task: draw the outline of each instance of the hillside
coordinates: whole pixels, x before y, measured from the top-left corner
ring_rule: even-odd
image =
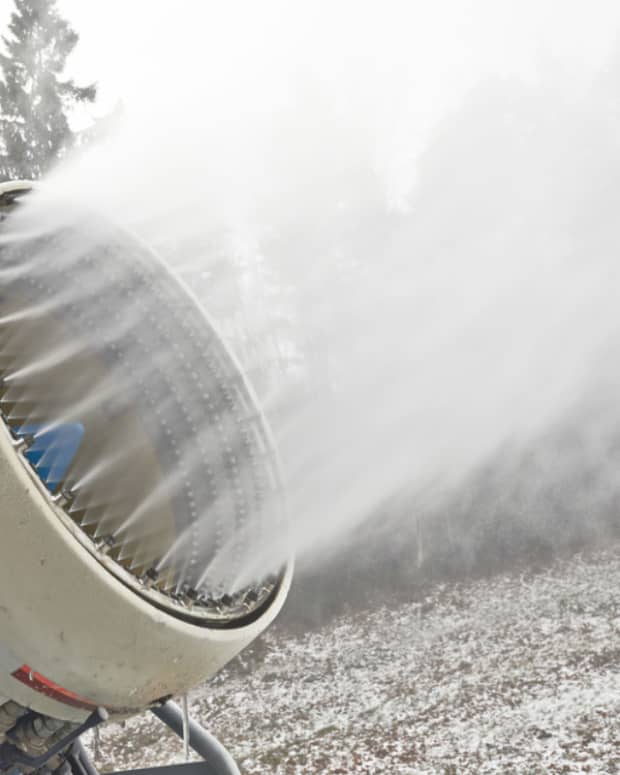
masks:
[[[607,550],[581,554],[536,573],[514,573],[471,582],[438,585],[419,602],[340,619],[328,628],[293,639],[274,629],[258,646],[189,696],[193,715],[228,746],[245,774],[384,773],[459,775],[463,773],[620,773],[620,545]],[[181,745],[153,718],[146,716],[102,731],[97,764],[107,770],[182,761]]]

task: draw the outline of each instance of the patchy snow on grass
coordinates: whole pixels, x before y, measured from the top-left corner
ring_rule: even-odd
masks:
[[[543,572],[516,573],[488,579],[435,586],[422,601],[343,618],[326,629],[293,639],[274,629],[259,646],[190,694],[191,714],[226,744],[245,774],[386,773],[455,775],[493,773],[620,773],[620,546],[559,561]],[[182,761],[182,743],[149,714],[130,719],[123,728],[113,723],[103,730],[97,764],[104,769],[122,769]]]

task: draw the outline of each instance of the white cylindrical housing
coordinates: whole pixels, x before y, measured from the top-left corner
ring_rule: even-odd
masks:
[[[190,291],[137,239],[91,216],[69,225],[39,227],[45,203],[34,214],[17,203],[31,188],[31,183],[0,184],[0,210],[3,226],[0,260],[4,279],[0,305],[0,695],[43,714],[68,721],[81,721],[100,705],[113,717],[121,718],[188,689],[212,675],[265,629],[281,608],[291,582],[291,565],[274,572],[281,560],[266,567],[255,559],[269,539],[282,536],[285,517],[278,464],[269,429],[241,368]],[[9,232],[13,217],[23,232]]]
[[[45,714],[69,720],[83,720],[95,706],[103,706],[113,715],[129,715],[168,695],[181,693],[215,673],[267,627],[283,604],[291,579],[290,568],[285,572],[270,606],[253,622],[240,628],[214,629],[185,622],[151,605],[100,565],[64,525],[59,513],[39,480],[21,463],[9,434],[0,427],[0,487],[2,511],[2,533],[0,547],[0,694]],[[32,672],[32,686],[37,686],[37,675],[79,698],[74,705],[52,698],[14,676],[24,666]]]

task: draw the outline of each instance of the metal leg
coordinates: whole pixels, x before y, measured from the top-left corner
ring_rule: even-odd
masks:
[[[61,754],[86,731],[107,720],[108,716],[107,711],[103,708],[98,708],[81,725],[76,726],[53,745],[39,755],[27,753],[19,748],[14,743],[10,742],[12,733],[8,733],[8,742],[3,743],[0,747],[0,770],[6,770],[15,765],[19,768],[21,764],[31,769],[38,769],[46,765],[48,761],[58,754]],[[31,714],[33,721],[37,718],[38,714]],[[24,718],[28,724],[30,718],[27,714]]]
[[[75,740],[66,758],[71,768],[72,775],[99,775],[93,763],[79,740]]]
[[[240,775],[240,771],[231,756],[218,740],[198,724],[190,720],[180,707],[171,701],[167,702],[150,710],[201,757],[203,761],[160,767],[123,771],[111,775]],[[22,770],[23,765],[29,770],[37,769],[41,775],[98,775],[98,771],[78,738],[84,731],[95,727],[107,719],[107,712],[100,707],[82,725],[76,726],[41,755],[33,755],[19,749],[10,739],[0,745],[0,772],[12,769]],[[37,714],[26,714],[23,718],[29,723]]]
[[[231,756],[221,743],[196,722],[191,720],[188,725],[189,729],[188,743],[190,747],[204,758],[207,769],[201,770],[206,775],[240,775],[240,771]],[[180,707],[172,701],[168,701],[162,705],[150,709],[155,715],[182,739],[184,730],[183,713]]]

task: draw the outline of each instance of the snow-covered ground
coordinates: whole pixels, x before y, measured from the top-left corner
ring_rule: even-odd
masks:
[[[455,775],[463,773],[620,773],[620,550],[619,546],[566,559],[539,573],[516,573],[490,579],[436,586],[422,601],[341,619],[327,629],[293,639],[273,631],[255,653],[239,661],[190,694],[191,713],[226,744],[246,774],[394,773]],[[106,770],[182,761],[181,742],[166,733],[156,718],[145,716],[130,720],[123,729],[114,725],[103,730],[97,763]]]

